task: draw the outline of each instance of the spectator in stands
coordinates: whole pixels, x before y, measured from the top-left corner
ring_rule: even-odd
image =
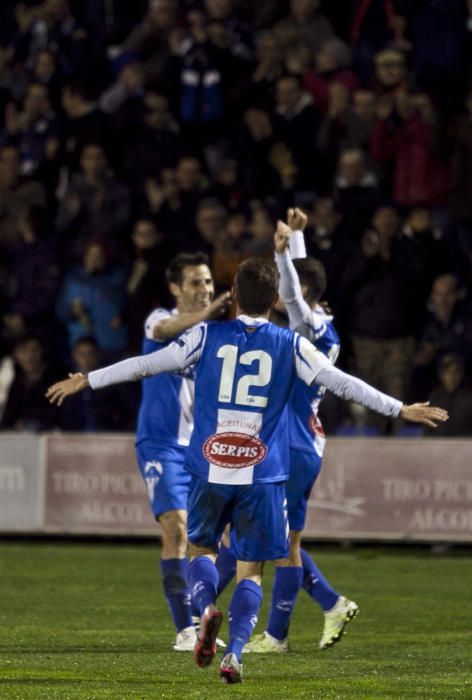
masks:
[[[55,115],[51,110],[47,87],[40,83],[29,83],[21,109],[17,109],[15,103],[10,103],[7,108],[4,133],[0,133],[0,139],[3,143],[17,146],[21,156],[21,169],[23,175],[35,175],[46,160],[54,160],[57,154],[58,146],[58,139],[57,135],[58,127]]]
[[[104,113],[109,114],[114,114],[124,108],[126,112],[130,112],[133,117],[139,116],[139,110],[144,92],[145,78],[142,66],[133,54],[124,52],[115,58],[113,66],[116,74],[116,81],[102,93],[99,99],[99,104]]]
[[[126,386],[126,393],[122,387],[115,386],[106,388],[103,393],[89,390],[73,397],[71,402],[62,406],[60,418],[62,428],[67,431],[100,432],[134,430],[135,417],[139,400],[139,388]],[[73,345],[71,354],[73,363],[72,371],[86,374],[99,368],[102,364],[102,354],[94,338],[90,336],[78,339]]]
[[[55,319],[54,312],[55,298],[59,287],[60,273],[56,237],[51,234],[51,222],[47,212],[44,208],[32,207],[18,220],[18,242],[13,248],[8,258],[15,275],[14,291],[8,304],[2,320],[9,338],[16,338],[27,333],[32,333],[53,344],[55,337]]]
[[[48,49],[42,49],[36,53],[31,75],[33,82],[38,83],[46,87],[53,111],[57,111],[60,106],[60,95],[62,78],[62,74],[58,65],[56,55],[54,52]]]
[[[192,155],[184,155],[178,160],[175,172],[176,179],[183,207],[189,219],[193,220],[198,203],[207,187],[208,182],[204,175],[200,159]]]
[[[244,207],[246,198],[244,189],[240,181],[237,161],[231,158],[222,161],[215,170],[213,176],[213,184],[208,191],[208,195],[217,198],[225,207],[228,211],[235,211]]]
[[[320,0],[290,0],[290,10],[289,15],[276,24],[274,30],[277,35],[279,43],[284,47],[300,44],[305,45],[310,48],[313,56],[317,53],[324,41],[333,37],[333,30],[329,21],[319,10]]]
[[[274,224],[266,207],[259,206],[255,206],[251,214],[248,224],[248,231],[249,235],[246,246],[247,253],[251,256],[262,257],[272,259],[273,255],[273,246]]]
[[[449,414],[448,424],[441,424],[435,434],[439,437],[472,437],[472,389],[466,384],[464,362],[459,356],[452,354],[446,354],[442,359],[439,366],[439,374],[440,384],[431,393],[428,398],[431,403],[447,410]],[[431,435],[433,430],[425,430],[426,434]]]
[[[145,183],[145,193],[148,206],[144,210],[145,216],[150,215],[154,217],[160,231],[175,245],[192,245],[193,232],[189,226],[193,217],[193,208],[186,207],[183,196],[178,185],[176,170],[172,168],[162,168],[159,174],[159,179],[148,178]]]
[[[242,183],[249,196],[263,199],[273,193],[280,185],[280,179],[277,169],[272,165],[270,156],[275,140],[274,131],[271,117],[268,111],[257,107],[250,107],[245,112],[240,136],[239,159],[242,175]]]
[[[415,345],[414,337],[422,305],[421,291],[424,287],[425,270],[422,252],[415,242],[398,235],[400,223],[398,214],[393,207],[382,207],[375,212],[371,226],[363,235],[357,255],[353,257],[345,271],[341,289],[347,304],[346,312],[349,319],[356,371],[366,382],[372,382],[386,392],[402,398],[406,396],[412,368]]]
[[[225,208],[220,201],[215,198],[208,197],[201,200],[198,206],[195,217],[196,235],[194,239],[195,249],[211,253],[214,247],[220,239],[226,226],[227,212]]]
[[[134,249],[127,280],[126,289],[128,298],[126,315],[128,323],[128,344],[127,351],[131,354],[140,354],[144,320],[153,308],[172,306],[165,280],[165,269],[177,250],[168,243],[164,244],[164,237],[157,229],[153,219],[140,219],[134,224],[131,238]]]
[[[248,248],[248,222],[246,216],[241,212],[234,212],[227,216],[225,228],[219,232],[215,240],[213,253],[211,259],[211,265],[215,287],[219,290],[226,290],[231,288],[236,269],[243,260],[249,257]]]
[[[63,86],[61,102],[66,117],[63,123],[60,155],[62,166],[60,188],[59,194],[63,196],[69,182],[71,175],[79,169],[80,157],[84,147],[88,144],[100,144],[108,149],[110,142],[110,129],[108,120],[104,113],[100,110],[92,96],[89,88],[77,80],[70,80]]]
[[[283,75],[284,69],[283,54],[280,49],[275,32],[267,30],[260,33],[256,38],[256,65],[252,77],[253,90],[251,92],[251,96],[258,100],[260,104],[270,105],[273,100],[274,95],[275,81]]]
[[[365,153],[359,149],[345,149],[340,153],[337,165],[337,171],[334,184],[334,197],[344,216],[346,230],[354,240],[359,240],[369,223],[375,210],[380,206],[383,198],[377,186],[377,179],[375,173],[368,169]]]
[[[286,75],[278,79],[276,86],[276,115],[275,124],[276,140],[284,144],[293,157],[293,161],[299,175],[298,186],[308,189],[314,189],[317,175],[316,164],[317,159],[316,138],[320,122],[320,114],[310,94],[304,90],[299,77]]]
[[[124,179],[140,198],[145,196],[145,183],[150,177],[157,183],[161,169],[173,167],[182,154],[183,145],[180,127],[171,114],[167,97],[160,93],[149,90],[142,96],[142,105],[138,104],[136,109],[128,103],[129,111],[126,104],[117,112],[114,124],[119,134],[122,152],[121,163],[121,171]]]
[[[309,225],[305,233],[306,244],[308,255],[321,261],[325,269],[327,279],[326,296],[335,313],[337,330],[342,330],[345,305],[339,285],[343,270],[348,266],[351,258],[357,250],[355,245],[350,239],[346,227],[343,214],[338,204],[331,198],[320,197],[316,199],[309,217]]]
[[[400,0],[393,2],[386,0],[343,0],[343,2],[335,4],[331,16],[337,30],[342,36],[348,38],[353,47],[354,66],[357,74],[363,83],[367,84],[372,76],[374,55],[386,46],[393,45],[400,49],[408,50],[412,47],[405,37],[407,30],[407,18],[405,14],[411,4]]]
[[[415,385],[431,388],[432,384],[435,380],[441,358],[448,353],[458,354],[465,360],[470,360],[472,349],[471,309],[469,304],[461,298],[462,294],[456,278],[450,274],[442,274],[435,279],[432,286],[426,318],[420,336],[419,346],[416,355],[416,370]]]
[[[33,336],[25,336],[15,343],[13,354],[16,366],[15,377],[9,388],[7,399],[0,427],[5,430],[22,430],[35,431],[51,430],[60,427],[60,417],[57,410],[51,410],[51,406],[44,399],[47,387],[63,373],[60,369],[53,370],[46,362],[44,348],[39,339]]]
[[[177,25],[177,17],[178,5],[176,0],[149,0],[147,14],[139,24],[135,25],[122,45],[123,50],[137,55],[144,66],[147,82],[153,83],[159,82],[163,75],[163,68],[169,55],[169,34]]]
[[[90,46],[89,37],[84,27],[80,26],[72,12],[69,0],[44,0],[34,12],[26,3],[21,3],[22,7],[21,11],[22,17],[19,27],[19,31],[14,39],[15,53],[15,59],[22,61],[29,67],[33,65],[35,57],[38,51],[45,48],[55,50],[63,72],[70,74],[85,69],[90,55]]]
[[[451,177],[447,162],[437,155],[435,148],[436,122],[436,114],[428,97],[423,94],[415,95],[402,91],[397,91],[393,103],[386,100],[379,101],[378,113],[371,135],[371,155],[378,163],[390,163],[393,167],[393,196],[397,205],[403,207],[412,207],[421,206],[441,208],[448,204],[451,187]]]
[[[315,70],[308,72],[304,77],[304,87],[313,97],[315,105],[323,115],[327,113],[330,105],[330,89],[334,83],[342,85],[350,95],[358,85],[358,79],[350,68],[351,57],[349,48],[344,42],[337,38],[332,38],[323,43],[315,58]]]
[[[10,145],[0,148],[0,248],[10,249],[19,241],[18,230],[18,221],[32,206],[46,206],[46,194],[42,184],[28,177],[21,175],[21,167],[20,154],[17,147]]]
[[[353,149],[368,150],[370,136],[376,113],[376,97],[372,90],[360,89],[354,90],[351,102],[348,91],[341,83],[334,82],[330,87],[328,111],[321,122],[318,134],[317,145],[321,153],[326,156],[325,165],[332,177],[334,175],[333,168],[330,164],[337,161],[340,150],[348,148]]]
[[[110,172],[106,155],[102,146],[98,144],[88,144],[83,147],[80,160],[81,173],[74,176],[58,212],[56,226],[63,239],[63,246],[67,242],[67,252],[76,257],[81,255],[87,242],[92,239],[100,238],[117,247],[122,243],[130,215],[130,199],[128,189],[114,178]]]
[[[398,91],[404,92],[407,88],[408,74],[406,60],[404,53],[396,49],[385,49],[376,54],[375,59],[375,77],[373,85],[377,92],[380,98],[384,98],[384,102],[388,104],[392,104],[392,100]]]
[[[70,348],[83,335],[93,335],[106,359],[115,358],[126,348],[127,330],[124,321],[124,314],[126,306],[125,275],[122,269],[112,265],[104,245],[99,241],[90,241],[85,248],[82,264],[68,272],[64,280],[57,304],[57,317],[65,325]]]

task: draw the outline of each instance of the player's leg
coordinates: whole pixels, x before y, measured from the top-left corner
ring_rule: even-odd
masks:
[[[229,609],[230,641],[225,651],[220,670],[222,680],[229,683],[240,682],[242,675],[241,654],[256,624],[262,598],[261,573],[264,560],[274,560],[287,557],[288,551],[288,526],[284,483],[275,484],[255,484],[239,488],[238,498],[233,510],[231,522],[231,550],[238,560],[237,569],[237,585],[233,594]]]
[[[288,631],[296,600],[302,586],[303,574],[300,555],[301,531],[290,530],[290,555],[288,559],[280,560],[276,563],[270,610],[267,627],[263,643],[261,639],[261,645],[266,647],[267,651],[283,652],[288,651]]]
[[[138,463],[147,488],[152,512],[161,526],[162,538],[162,548],[160,564],[164,592],[177,633],[174,649],[178,651],[193,650],[196,637],[191,618],[190,593],[187,578],[188,569],[187,548],[187,510],[190,476],[184,468],[184,453],[160,453],[152,443],[141,443],[137,449]]]
[[[285,652],[289,651],[288,640],[288,630],[295,603],[303,581],[303,572],[300,552],[301,542],[301,535],[305,522],[308,499],[314,482],[319,472],[321,460],[311,453],[307,453],[291,449],[290,454],[290,476],[286,486],[288,520],[290,527],[290,550],[289,557],[276,563],[270,610],[267,628],[263,633],[254,637],[245,648],[245,652],[265,653],[272,652]]]
[[[160,566],[165,595],[177,632],[177,636],[174,649],[178,651],[186,651],[193,650],[196,639],[195,629],[192,621],[190,588],[188,582],[187,535],[187,511],[180,509],[160,513],[158,519],[161,527],[162,547]]]
[[[219,578],[215,563],[219,540],[229,519],[229,503],[231,499],[231,487],[210,483],[196,477],[192,477],[189,498],[189,534],[190,548],[189,583],[191,588],[192,600],[201,617],[201,625],[194,653],[195,660],[198,666],[205,667],[210,664],[216,652],[216,639],[222,620],[222,614],[215,605]]]
[[[241,660],[242,651],[253,631],[256,624],[262,600],[262,589],[261,584],[263,563],[258,561],[253,562],[237,561],[237,584],[232,597],[229,609],[229,616],[230,640],[225,650],[220,667],[220,677],[224,683],[231,684],[242,682],[243,667]]]
[[[236,574],[236,559],[230,549],[230,544],[229,527],[227,527],[224,532],[220,542],[218,554],[216,560],[216,565],[219,575],[219,581],[217,594],[218,596],[225,590],[227,586]]]

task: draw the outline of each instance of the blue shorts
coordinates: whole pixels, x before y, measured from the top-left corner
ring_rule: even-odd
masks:
[[[308,499],[321,467],[321,457],[314,452],[312,453],[294,449],[290,449],[290,474],[289,479],[286,483],[288,518],[290,530],[301,531],[304,529],[306,517]]]
[[[184,467],[186,449],[159,449],[154,443],[147,441],[136,446],[136,454],[139,468],[145,483],[153,515],[157,518],[163,513],[177,509],[188,510],[188,497],[190,485],[190,474]]]
[[[191,543],[217,551],[219,541],[227,524],[231,523],[230,550],[238,561],[264,561],[288,557],[288,525],[286,507],[285,482],[244,485],[225,485],[211,483],[192,475],[189,499],[188,535]]]

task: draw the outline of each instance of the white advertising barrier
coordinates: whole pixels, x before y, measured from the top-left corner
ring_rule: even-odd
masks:
[[[329,438],[327,442],[322,471],[310,497],[306,530],[307,535],[322,539],[341,538],[357,539],[472,542],[472,441],[457,439],[338,439]]]
[[[326,540],[429,541],[472,542],[472,440],[328,438],[321,474],[309,500],[306,536]],[[150,512],[145,487],[136,464],[132,435],[109,434],[93,435],[55,433],[41,436],[0,433],[0,532],[41,532],[63,534],[155,535],[160,531]]]
[[[0,433],[0,531],[32,532],[41,528],[43,517],[43,470],[44,466],[41,462],[40,438],[31,434],[7,433]]]
[[[46,532],[137,535],[158,533],[158,527],[151,513],[145,487],[136,463],[133,437],[128,435],[107,434],[99,435],[64,434],[44,436],[47,469],[46,474],[46,505],[44,527]]]

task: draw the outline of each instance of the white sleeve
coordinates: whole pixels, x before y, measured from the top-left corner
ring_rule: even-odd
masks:
[[[98,370],[88,373],[88,381],[93,390],[123,382],[137,381],[147,377],[165,372],[172,372],[185,369],[191,365],[197,363],[201,356],[205,341],[207,327],[204,323],[193,328],[160,350],[146,355],[130,358]]]
[[[387,416],[397,417],[402,407],[402,402],[377,390],[362,380],[345,373],[333,366],[330,361],[307,340],[297,334],[295,342],[295,358],[297,374],[306,384],[316,383],[324,386],[337,396],[346,400],[353,401],[381,414]]]
[[[151,312],[146,319],[144,325],[145,334],[147,339],[155,340],[154,335],[154,328],[160,324],[164,320],[171,317],[171,313],[166,309],[162,308],[158,308]]]
[[[292,259],[301,258],[307,257],[304,234],[301,230],[293,231],[289,239],[289,247],[290,255]]]
[[[290,257],[289,253],[286,249],[284,253],[275,253],[276,264],[280,275],[279,290],[280,297],[286,307],[289,319],[290,329],[297,329],[303,323],[310,323],[312,316],[312,312],[306,301],[304,300],[297,272]]]
[[[329,363],[326,367],[321,370],[317,377],[316,382],[324,386],[337,396],[346,400],[358,403],[376,412],[386,416],[397,417],[400,413],[402,406],[402,402],[390,396],[379,391],[365,382],[342,371]]]

